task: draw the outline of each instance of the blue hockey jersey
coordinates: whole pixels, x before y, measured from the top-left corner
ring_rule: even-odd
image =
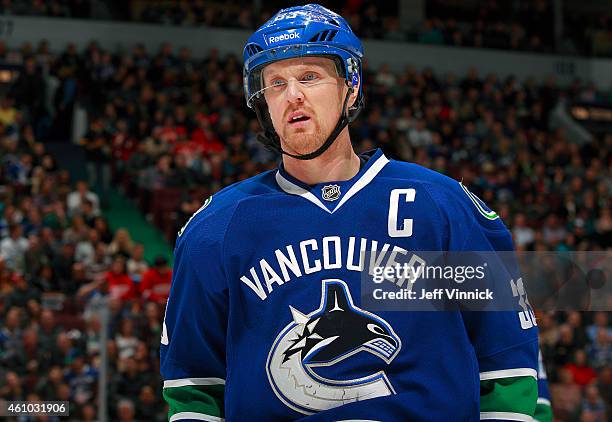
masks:
[[[537,327],[520,321],[518,312],[368,312],[360,303],[360,274],[366,265],[359,252],[374,251],[385,256],[410,251],[485,251],[513,249],[510,235],[497,215],[458,182],[419,165],[389,160],[380,150],[367,154],[367,161],[351,180],[309,186],[292,177],[281,167],[228,187],[209,198],[182,229],[176,244],[172,287],[165,314],[161,350],[161,370],[164,380],[164,397],[170,405],[169,420],[289,420],[322,421],[360,419],[383,421],[458,421],[488,419],[529,420],[534,413],[537,396]]]

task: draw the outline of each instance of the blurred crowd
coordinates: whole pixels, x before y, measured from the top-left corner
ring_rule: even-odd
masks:
[[[348,19],[354,31],[362,38],[417,42],[427,44],[571,54],[589,55],[593,54],[612,55],[612,15],[608,13],[593,19],[575,19],[570,11],[566,11],[562,36],[557,43],[555,39],[553,2],[548,0],[507,2],[489,1],[479,2],[475,5],[453,0],[429,0],[425,2],[425,18],[420,24],[401,27],[397,2],[354,1],[330,1],[324,3]],[[197,26],[209,26],[254,29],[270,18],[279,7],[286,7],[283,3],[275,7],[265,6],[258,10],[249,2],[239,5],[229,6],[223,2],[183,1],[152,4],[132,1],[130,19],[137,21],[170,25]]]
[[[109,391],[111,420],[152,420],[165,418],[158,373],[158,346],[164,305],[172,272],[163,258],[147,264],[143,259],[144,247],[134,242],[126,228],[112,233],[104,216],[103,192],[113,181],[138,202],[146,215],[161,190],[178,192],[174,223],[177,230],[201,204],[208,193],[276,166],[279,158],[257,143],[258,121],[244,104],[240,59],[213,51],[204,59],[192,57],[189,49],[176,49],[168,42],[152,53],[140,45],[125,53],[103,50],[94,42],[81,52],[73,45],[54,55],[45,43],[4,53],[33,70],[15,83],[0,100],[0,293],[0,399],[43,399],[71,400],[75,420],[95,420],[99,351],[105,346],[110,358]],[[476,69],[460,75],[442,75],[409,67],[397,73],[385,65],[375,69],[365,66],[363,78],[367,105],[361,116],[351,127],[351,136],[359,152],[380,146],[388,156],[418,163],[461,180],[501,215],[512,232],[518,250],[606,250],[611,246],[612,218],[610,213],[612,133],[600,134],[587,143],[573,142],[563,129],[549,125],[549,117],[559,98],[612,105],[610,92],[599,92],[590,81],[576,81],[569,87],[560,87],[552,77],[543,82],[478,74]],[[608,313],[560,312],[540,315],[544,361],[548,369],[555,411],[567,418],[603,421],[611,399],[612,336]],[[90,124],[82,139],[90,179],[78,181],[57,165],[43,141],[69,135],[61,125],[76,101],[87,109]],[[35,102],[34,86],[53,77],[57,81],[52,101]],[[99,306],[105,299],[110,309],[110,341],[101,346]]]
[[[377,2],[369,0],[330,0],[322,3],[347,17],[353,29],[360,37],[443,45],[569,54],[608,56],[612,55],[612,14],[577,14],[573,9],[565,8],[563,15],[563,28],[558,39],[555,38],[555,17],[554,2],[549,0],[502,2],[491,0],[474,3],[451,0],[429,0],[425,2],[425,19],[420,23],[402,27],[399,18],[398,2]],[[0,6],[0,13],[9,14],[78,18],[115,19],[169,25],[254,29],[270,18],[278,9],[288,5],[279,1],[264,2],[241,1],[230,4],[216,0],[149,1],[133,0],[125,2],[110,2],[75,0],[30,1],[14,0],[4,0]]]
[[[68,170],[60,168],[43,143],[37,140],[32,125],[34,115],[25,103],[3,95],[0,106],[0,400],[58,400],[70,402],[70,421],[96,421],[100,350],[106,348],[109,360],[107,384],[110,421],[144,421],[167,420],[165,406],[162,402],[158,354],[162,319],[171,279],[171,269],[163,256],[147,263],[144,258],[144,246],[133,241],[125,228],[112,233],[101,211],[99,196],[91,190],[86,180],[72,180]],[[101,344],[101,307],[108,309],[108,343]]]
[[[609,421],[612,398],[612,331],[608,312],[582,313],[575,311],[541,314],[538,321],[541,349],[546,367],[551,394],[554,414],[558,421]]]
[[[0,6],[0,13],[5,14],[35,16],[83,18],[92,18],[92,11],[91,4],[95,2],[90,0],[36,0],[32,1],[28,0],[3,0]]]
[[[492,0],[477,2],[477,6],[454,0],[430,0],[426,2],[428,20],[424,24],[418,37],[429,43],[553,53],[591,55],[612,55],[612,13],[576,13],[577,5],[562,4],[562,27],[556,40],[555,33],[555,2],[547,0],[504,2]]]

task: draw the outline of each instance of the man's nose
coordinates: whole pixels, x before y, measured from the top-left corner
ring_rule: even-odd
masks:
[[[304,95],[302,86],[296,79],[292,78],[287,82],[286,93],[287,97],[287,101],[291,103],[300,103],[304,101]]]

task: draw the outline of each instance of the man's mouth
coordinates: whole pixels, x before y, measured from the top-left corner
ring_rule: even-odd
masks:
[[[287,122],[292,125],[304,122],[310,120],[310,116],[307,114],[303,112],[292,112],[288,117]]]

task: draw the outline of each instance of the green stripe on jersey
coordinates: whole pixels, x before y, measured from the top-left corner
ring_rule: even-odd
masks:
[[[485,380],[480,382],[480,412],[503,412],[518,413],[526,415],[533,416],[535,411],[538,394],[537,382],[532,376],[526,376],[522,377],[514,377]]]
[[[545,403],[537,403],[535,412],[534,419],[539,422],[552,422],[553,418],[553,415],[551,406]]]
[[[203,385],[187,386],[167,388],[163,389],[163,396],[165,400],[169,405],[169,409],[168,418],[177,413],[186,412],[194,412],[224,418],[224,385]]]
[[[481,205],[479,201],[480,201],[478,197],[470,191],[460,181],[459,183],[461,187],[477,209],[479,213],[489,220],[494,220],[500,217],[495,211],[488,211]]]

